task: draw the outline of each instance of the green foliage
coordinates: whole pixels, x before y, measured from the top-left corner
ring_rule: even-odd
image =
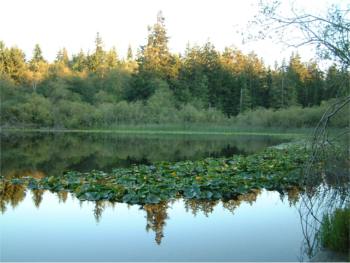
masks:
[[[15,184],[24,184],[31,189],[46,189],[57,192],[62,191],[69,191],[74,193],[82,200],[110,200],[131,203],[143,204],[148,203],[157,203],[179,197],[187,199],[203,199],[207,200],[228,199],[247,193],[255,189],[265,188],[269,190],[283,191],[295,187],[302,187],[303,183],[301,172],[303,164],[308,159],[308,152],[304,149],[295,147],[281,150],[270,148],[260,153],[245,157],[241,156],[234,156],[230,158],[210,158],[198,161],[183,161],[174,163],[162,162],[151,165],[135,165],[130,168],[121,168],[115,169],[110,173],[99,171],[92,171],[88,173],[69,172],[59,177],[50,176],[39,179],[30,178],[14,179],[6,179]]]
[[[77,71],[75,72],[80,72],[84,71],[87,67],[87,58],[83,51],[81,50],[77,55],[73,55],[72,61],[70,63],[72,70]]]
[[[350,232],[349,234],[350,224],[350,208],[346,208],[342,209],[339,208],[334,211],[334,213],[330,215],[328,214],[324,215],[320,231],[320,238],[322,246],[331,250],[345,253],[349,252],[350,244],[349,240]]]
[[[43,61],[45,61],[44,57],[43,56],[41,48],[39,44],[36,44],[33,51],[33,56],[31,60],[31,63],[35,63]]]
[[[159,83],[158,79],[154,78],[153,77],[150,73],[144,72],[146,73],[140,73],[134,76],[132,80],[131,84],[127,89],[126,88],[124,93],[125,93],[124,97],[125,97],[127,101],[146,100],[155,92],[156,88]]]
[[[292,54],[288,62],[283,61],[281,67],[276,63],[274,69],[268,68],[254,53],[244,54],[237,49],[225,48],[224,52],[219,52],[210,41],[201,46],[192,46],[188,45],[184,54],[172,54],[169,50],[167,32],[163,15],[159,13],[155,24],[150,27],[146,45],[142,46],[134,60],[130,46],[126,60],[119,59],[116,49],[105,50],[101,36],[97,33],[94,51],[86,54],[82,51],[69,57],[66,48],[59,50],[56,60],[50,64],[44,59],[40,45],[35,46],[32,59],[26,62],[24,52],[16,47],[7,47],[0,41],[0,59],[1,117],[1,126],[83,128],[117,126],[121,124],[151,124],[207,123],[240,126],[277,127],[285,128],[294,127],[309,127],[315,125],[326,106],[321,102],[349,95],[350,73],[333,65],[325,72],[321,71],[316,63],[312,61],[305,63],[298,54]],[[332,126],[343,127],[349,126],[344,112],[332,120]]]
[[[25,62],[25,55],[22,50],[16,47],[7,48],[3,42],[0,42],[0,78],[3,77],[7,77],[17,83],[19,83],[23,81],[27,66]]]
[[[168,38],[164,22],[165,20],[161,12],[159,12],[157,16],[157,22],[153,26],[148,28],[149,33],[148,36],[147,44],[141,47],[141,51],[137,59],[139,63],[139,67],[140,73],[146,73],[150,74],[154,77],[162,79],[166,79],[170,74],[171,69],[172,65],[171,55],[168,48]]]
[[[236,126],[241,127],[253,127],[296,128],[300,128],[315,127],[318,123],[324,113],[329,106],[333,101],[323,102],[320,106],[316,106],[308,108],[303,108],[299,106],[295,106],[284,109],[277,110],[269,109],[265,109],[261,108],[253,111],[248,111],[233,118],[233,122]],[[350,108],[345,106],[330,122],[330,126],[333,127],[347,128],[350,125],[348,116],[350,115]]]

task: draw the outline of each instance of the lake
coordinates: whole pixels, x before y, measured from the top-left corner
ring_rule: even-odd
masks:
[[[127,167],[133,164],[148,164],[161,161],[198,160],[208,157],[229,157],[235,154],[250,154],[262,150],[267,147],[288,141],[288,139],[277,136],[269,136],[195,135],[141,135],[115,134],[59,133],[9,133],[1,135],[1,174],[7,177],[32,175],[37,176],[58,176],[67,171],[74,170],[83,172],[94,170],[92,169],[107,171],[120,167]]]
[[[236,199],[223,201],[205,201],[177,199],[166,202],[141,206],[103,201],[96,202],[80,201],[67,192],[53,193],[42,190],[28,190],[19,185],[4,190],[1,197],[1,214],[0,218],[1,234],[1,261],[297,261],[305,257],[302,252],[303,235],[298,211],[299,201],[299,192],[294,188],[286,194],[263,190],[240,196]],[[207,157],[231,156],[235,154],[245,155],[262,150],[267,147],[289,141],[279,137],[271,136],[146,135],[98,134],[80,134],[18,133],[1,135],[1,174],[9,178],[28,176],[38,177],[58,175],[70,170],[86,171],[97,169],[108,171],[115,167],[127,167],[134,164],[144,164],[162,161],[197,160]]]

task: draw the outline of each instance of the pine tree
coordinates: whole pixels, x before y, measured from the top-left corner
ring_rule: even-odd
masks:
[[[320,104],[324,96],[324,87],[323,74],[315,62],[309,63],[309,64],[307,68],[308,70],[308,75],[306,79],[303,81],[305,82],[306,96],[305,106],[312,107],[310,106],[318,105]]]
[[[100,36],[99,32],[97,32],[95,40],[95,49],[93,54],[89,56],[88,56],[87,60],[89,68],[90,71],[95,73],[99,72],[99,76],[103,76],[105,67],[106,66],[105,63],[106,55],[104,50],[103,49],[103,42],[101,37]]]
[[[32,87],[34,92],[36,91],[37,85],[40,81],[44,79],[48,71],[48,64],[44,58],[40,47],[39,44],[36,44],[33,51],[33,55],[31,61],[30,59],[29,66],[30,72],[28,72],[27,77],[30,81],[32,83]]]
[[[2,41],[0,41],[0,77],[4,76],[6,73],[6,63],[8,59],[7,56],[7,49],[4,42]]]
[[[87,68],[87,58],[85,54],[81,49],[80,51],[77,55],[73,55],[72,62],[71,61],[72,66],[71,66],[74,71],[76,71],[81,72]]]
[[[69,59],[68,52],[66,48],[62,48],[62,49],[58,51],[56,58],[56,60],[54,61],[62,63],[65,65],[68,65],[69,63]]]
[[[140,72],[145,71],[159,78],[166,79],[169,74],[170,69],[171,65],[171,55],[168,48],[168,38],[164,21],[165,20],[160,10],[157,15],[157,20],[156,24],[148,28],[149,33],[148,36],[147,45],[141,47],[141,51],[138,58],[139,68]]]
[[[117,67],[119,62],[118,57],[118,55],[115,47],[112,48],[112,49],[107,52],[105,60],[106,60],[106,66],[109,70],[113,69]]]
[[[36,44],[34,48],[32,60],[31,58],[31,62],[46,62],[43,56],[41,48],[39,44]]]
[[[287,69],[285,81],[285,94],[286,101],[285,99],[286,105],[284,106],[289,106],[293,105],[298,104],[305,106],[307,105],[307,91],[305,87],[305,80],[308,76],[308,72],[307,68],[305,64],[301,62],[301,58],[299,54],[292,54]]]
[[[239,109],[239,113],[241,113],[252,108],[251,99],[251,94],[247,85],[248,81],[246,80],[248,79],[246,73],[242,73],[238,79],[240,87],[240,96]]]
[[[331,98],[335,98],[348,95],[350,91],[349,85],[350,79],[350,74],[348,70],[344,69],[342,70],[338,69],[336,65],[334,64],[328,68],[326,75],[325,83],[324,98],[325,99]]]
[[[133,54],[132,49],[130,44],[128,45],[127,54],[127,59],[128,61],[132,61],[133,59]]]
[[[25,60],[25,56],[23,52],[23,51],[16,47],[7,48],[3,42],[0,42],[0,77],[6,77],[12,80],[16,83],[20,83],[24,79],[27,68],[27,66]]]

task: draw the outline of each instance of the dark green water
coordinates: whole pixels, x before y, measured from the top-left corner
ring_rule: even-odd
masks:
[[[105,134],[53,133],[11,133],[9,134],[1,134],[1,173],[5,176],[17,176],[34,174],[38,176],[49,175],[58,176],[69,170],[89,171],[94,169],[108,171],[117,167],[125,167],[135,164],[145,164],[162,161],[196,160],[209,157],[231,156],[235,154],[248,154],[256,152],[269,146],[278,144],[287,140],[274,136],[250,136],[184,135],[139,135]]]

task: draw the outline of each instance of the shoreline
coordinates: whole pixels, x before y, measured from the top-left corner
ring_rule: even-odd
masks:
[[[0,133],[93,133],[128,134],[138,134],[181,135],[217,135],[228,136],[232,135],[261,136],[272,136],[295,137],[302,137],[310,135],[310,130],[300,129],[300,131],[284,132],[281,130],[272,131],[262,130],[251,131],[242,129],[243,130],[233,130],[217,129],[219,130],[211,129],[207,129],[209,130],[191,128],[187,129],[168,129],[168,127],[164,127],[160,126],[158,129],[149,127],[139,127],[134,127],[115,129],[49,129],[35,128],[31,129],[27,128],[0,128]]]

